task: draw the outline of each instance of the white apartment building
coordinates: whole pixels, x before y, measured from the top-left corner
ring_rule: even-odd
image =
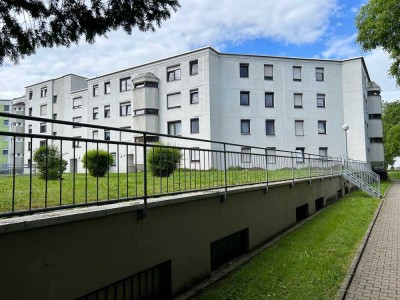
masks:
[[[363,57],[344,60],[328,60],[220,53],[210,46],[153,62],[89,79],[70,74],[26,87],[25,98],[26,114],[56,119],[166,134],[234,143],[276,149],[334,156],[345,156],[345,135],[341,125],[349,124],[348,137],[349,156],[354,159],[371,162],[375,166],[384,161],[380,87],[370,79]],[[86,128],[56,125],[26,121],[25,132],[40,133],[57,136],[79,137],[100,140],[135,141],[135,135]],[[83,171],[80,161],[86,147],[64,142],[63,152],[69,163],[68,171]],[[108,150],[118,159],[127,159],[129,168],[141,163],[141,154],[133,147],[117,149],[112,144]],[[219,145],[190,141],[172,140],[168,143],[196,148],[221,149]],[[29,151],[39,145],[30,145],[25,138],[25,149]],[[245,147],[237,151],[249,152]],[[29,163],[27,154],[24,163]],[[150,136],[148,142],[156,140]],[[136,141],[141,141],[140,137],[136,136]]]

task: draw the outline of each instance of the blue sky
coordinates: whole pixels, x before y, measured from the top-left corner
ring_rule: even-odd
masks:
[[[69,73],[75,73],[89,78],[184,52],[205,46],[212,46],[221,52],[314,58],[341,59],[364,55],[371,78],[381,86],[384,100],[391,101],[400,98],[400,89],[396,87],[394,79],[387,77],[390,61],[386,53],[380,49],[367,53],[362,53],[359,46],[355,43],[356,33],[354,19],[360,7],[366,1],[354,0],[347,1],[339,0],[263,0],[248,0],[244,1],[232,0],[180,0],[181,8],[154,33],[143,33],[136,30],[130,36],[121,31],[111,32],[105,37],[98,38],[94,44],[90,45],[83,42],[68,48],[39,49],[36,54],[25,58],[16,66],[6,62],[0,69],[0,98],[14,98],[23,94],[25,86]]]

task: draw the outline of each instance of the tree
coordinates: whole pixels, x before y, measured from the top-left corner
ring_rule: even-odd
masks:
[[[400,85],[400,6],[398,0],[370,0],[366,5],[362,6],[356,18],[356,24],[358,31],[357,41],[359,42],[363,50],[366,51],[372,50],[378,48],[382,48],[388,53],[393,61],[389,73],[396,78],[397,84]]]
[[[159,177],[167,177],[171,175],[175,170],[181,158],[180,150],[176,148],[162,147],[162,143],[157,146],[155,146],[151,149],[147,151],[147,155],[148,159],[147,160],[149,164],[150,169],[154,176]]]
[[[88,169],[90,174],[91,175],[95,177],[102,177],[108,172],[109,168],[113,163],[113,156],[109,153],[107,151],[101,150],[88,150],[84,155],[82,159],[83,167]]]
[[[394,157],[400,155],[400,152],[395,149],[400,149],[398,146],[400,143],[400,135],[396,135],[399,129],[400,119],[400,100],[392,102],[383,102],[383,112],[382,116],[384,136],[385,160],[386,162],[392,164]]]
[[[141,31],[155,30],[155,25],[160,27],[162,21],[170,18],[170,10],[176,11],[179,6],[178,0],[83,0],[54,0],[50,1],[40,0],[1,0],[0,5],[0,65],[2,65],[4,58],[8,57],[15,63],[25,55],[31,55],[40,47],[68,46],[79,41],[82,35],[89,44],[94,42],[96,36],[104,36],[107,32],[121,28],[128,34],[132,34],[132,29],[136,27]]]
[[[57,146],[53,145],[41,146],[34,151],[33,159],[35,162],[41,179],[48,180],[52,180],[61,179],[63,173],[66,169],[67,161],[63,159],[61,154]]]

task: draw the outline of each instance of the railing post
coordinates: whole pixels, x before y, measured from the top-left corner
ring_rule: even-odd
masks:
[[[266,174],[266,179],[267,187],[266,187],[268,191],[268,151],[269,150],[265,149],[265,158]]]
[[[227,162],[226,149],[226,145],[227,144],[223,143],[224,155],[224,200],[228,199],[227,198]]]
[[[147,200],[148,196],[147,191],[147,174],[148,176],[147,167],[147,137],[146,133],[143,133],[143,145],[144,143],[143,150],[143,155],[144,163],[143,161],[144,169],[144,178],[143,182],[144,186],[144,205],[143,216],[141,217],[146,217],[147,215]]]
[[[308,162],[309,168],[309,183],[311,183],[311,174],[312,176],[311,171],[311,154],[308,154],[308,156],[309,164]]]
[[[320,156],[322,171],[322,177],[323,179],[325,174],[324,167],[324,161],[322,156]]]
[[[292,172],[292,186],[294,186],[294,181],[295,177],[294,170],[294,161],[293,152],[291,152],[291,156]]]

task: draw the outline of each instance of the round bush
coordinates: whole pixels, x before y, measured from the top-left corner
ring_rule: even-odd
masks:
[[[147,154],[149,167],[154,176],[159,177],[167,177],[171,175],[177,167],[178,163],[180,162],[181,156],[180,150],[175,148],[170,148],[162,147],[162,144],[147,151]]]
[[[107,151],[101,150],[90,150],[85,153],[82,159],[83,167],[88,169],[88,170],[90,174],[91,175],[95,177],[102,177],[108,172],[109,168],[113,163],[113,156],[109,153]]]
[[[41,146],[34,151],[33,158],[34,162],[35,162],[41,179],[52,180],[61,179],[64,171],[66,170],[67,162],[66,160],[62,159],[62,156],[57,146],[53,145],[46,146]]]

